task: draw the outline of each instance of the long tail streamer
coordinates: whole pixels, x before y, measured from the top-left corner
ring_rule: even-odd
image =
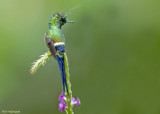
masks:
[[[66,78],[65,67],[64,57],[61,57],[57,56],[57,58],[58,62],[61,75],[63,87],[63,91],[65,94],[65,89],[66,89],[68,94],[69,94],[67,84]]]

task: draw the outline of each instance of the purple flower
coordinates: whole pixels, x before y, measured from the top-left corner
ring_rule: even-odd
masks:
[[[81,106],[80,105],[80,99],[78,97],[75,101],[75,98],[73,96],[71,100],[72,107],[75,107],[73,106],[77,104],[77,107]]]
[[[59,111],[64,111],[66,107],[66,105],[64,101],[61,101],[59,105]]]
[[[72,97],[71,100],[71,102],[75,102],[76,101],[74,97]]]
[[[64,111],[65,110],[67,105],[66,106],[67,99],[64,94],[65,93],[61,93],[58,100],[60,101],[59,106],[59,111]],[[71,104],[73,108],[75,104],[76,105],[77,105],[78,108],[80,105],[80,98],[79,100],[78,96],[76,100],[73,96],[71,99]]]
[[[64,99],[65,97],[63,93],[61,93],[58,100],[60,101],[59,106],[59,111],[64,111],[66,107],[66,102],[65,104]]]
[[[73,108],[76,103],[76,101],[74,97],[72,97],[71,100],[71,101],[72,106]]]
[[[81,106],[80,105],[80,100],[77,96],[77,107]]]
[[[61,93],[58,100],[61,102],[62,100],[63,102],[63,96],[64,98],[63,93]]]

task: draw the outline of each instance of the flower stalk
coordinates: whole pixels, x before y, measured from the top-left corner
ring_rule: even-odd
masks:
[[[66,75],[67,85],[69,94],[69,96],[67,92],[65,93],[67,98],[67,104],[66,113],[69,114],[74,114],[71,103],[72,93],[70,80],[69,67],[68,61],[66,53],[64,53],[64,57],[65,67],[65,71]]]

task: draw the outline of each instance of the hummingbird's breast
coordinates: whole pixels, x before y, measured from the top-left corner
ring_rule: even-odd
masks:
[[[47,34],[47,37],[50,37],[53,41],[54,43],[59,42],[65,42],[64,37],[64,36],[61,31],[62,30],[54,29],[53,30],[49,30]]]

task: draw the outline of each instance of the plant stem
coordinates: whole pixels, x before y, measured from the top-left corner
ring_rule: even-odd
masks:
[[[67,104],[66,113],[69,114],[74,114],[71,103],[72,93],[70,80],[69,67],[68,61],[66,53],[64,53],[64,57],[65,67],[65,71],[66,75],[67,85],[69,94],[69,96],[67,92],[65,93],[66,95],[67,100]]]

